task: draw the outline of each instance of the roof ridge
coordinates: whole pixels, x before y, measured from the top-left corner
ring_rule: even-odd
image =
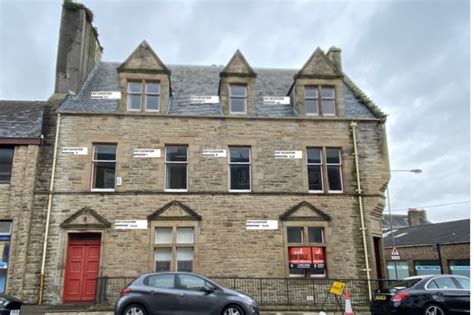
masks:
[[[358,86],[343,72],[343,76],[344,76],[343,80],[347,85],[353,93],[357,100],[361,101],[362,103],[366,105],[373,114],[378,118],[385,120],[387,116]]]

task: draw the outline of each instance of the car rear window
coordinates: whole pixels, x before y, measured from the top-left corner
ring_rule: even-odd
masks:
[[[470,290],[470,279],[457,277],[455,278],[460,285],[462,289]]]
[[[394,289],[404,289],[409,288],[413,286],[421,280],[420,278],[415,278],[413,279],[408,279],[397,282],[389,287],[389,288]]]

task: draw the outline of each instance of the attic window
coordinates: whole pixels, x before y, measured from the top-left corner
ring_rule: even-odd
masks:
[[[335,92],[334,87],[328,86],[305,86],[304,90],[304,94],[306,115],[311,116],[315,116],[320,114],[320,113],[324,116],[335,116]]]
[[[237,84],[231,84],[230,87],[230,97],[229,101],[230,113],[235,114],[245,114],[247,111],[247,85]]]
[[[127,87],[127,105],[128,111],[137,111],[158,112],[160,109],[160,94],[161,90],[159,82],[139,81],[129,81]]]

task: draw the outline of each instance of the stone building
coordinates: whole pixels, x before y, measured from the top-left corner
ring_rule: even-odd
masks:
[[[33,205],[36,216],[31,225],[31,236],[41,241],[29,244],[28,266],[19,295],[28,302],[35,302],[39,288],[41,301],[47,303],[87,302],[95,300],[96,276],[131,276],[155,270],[187,270],[211,276],[322,278],[384,278],[381,220],[389,169],[385,131],[385,116],[343,72],[340,49],[332,47],[326,52],[316,49],[301,69],[285,70],[253,68],[238,50],[225,67],[169,65],[162,61],[147,42],[142,42],[123,63],[101,62],[101,47],[92,24],[92,15],[83,5],[63,5],[55,89],[45,129],[45,148],[40,156]],[[58,108],[53,104],[62,99]]]
[[[390,232],[391,228],[391,222],[393,230],[400,228],[420,225],[427,224],[431,223],[427,218],[426,210],[414,208],[409,208],[406,215],[402,214],[392,214],[391,216],[388,214],[383,214],[381,222],[382,228],[383,233]]]
[[[20,292],[26,270],[27,245],[30,240],[30,229],[33,212],[33,193],[37,168],[37,162],[42,141],[43,102],[23,101],[0,101],[0,243],[0,293],[16,293]]]
[[[458,274],[470,277],[470,219],[462,220],[418,225],[396,229],[393,233],[384,237],[385,249],[385,255],[387,267],[387,274],[390,279],[403,278],[410,276],[430,274]],[[401,258],[397,260],[390,259],[393,247],[393,239]]]

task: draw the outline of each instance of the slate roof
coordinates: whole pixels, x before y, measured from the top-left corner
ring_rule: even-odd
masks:
[[[44,102],[38,101],[14,101],[0,100],[0,137],[15,138],[36,138],[41,136],[43,109]]]
[[[394,229],[402,228],[405,227],[409,227],[409,222],[408,215],[392,215],[392,225]],[[382,222],[381,220],[382,227],[382,231],[385,231],[390,229],[390,216],[386,214],[385,213],[382,217]],[[431,224],[431,222],[420,218],[420,225],[427,224]]]
[[[171,72],[171,81],[172,95],[168,114],[179,115],[222,116],[222,111],[219,104],[189,104],[190,95],[218,95],[220,77],[219,73],[223,70],[223,66],[203,66],[169,65],[168,67]],[[116,70],[121,63],[105,62],[99,62],[89,76],[79,93],[74,96],[69,96],[59,110],[63,112],[83,112],[112,113],[118,111],[118,100],[90,100],[91,91],[119,91],[118,74]],[[294,81],[293,77],[298,70],[292,69],[265,69],[253,68],[257,74],[255,86],[256,115],[262,117],[297,117],[296,113],[292,105],[263,105],[263,96],[286,96]],[[345,117],[358,118],[381,118],[385,117],[351,81],[344,79],[344,94],[346,110]]]
[[[438,242],[442,244],[451,243],[466,243],[470,242],[470,219],[428,224],[411,227],[401,228],[393,231],[396,246],[434,245]],[[388,235],[384,237],[385,247],[391,247],[392,241],[392,235]]]

